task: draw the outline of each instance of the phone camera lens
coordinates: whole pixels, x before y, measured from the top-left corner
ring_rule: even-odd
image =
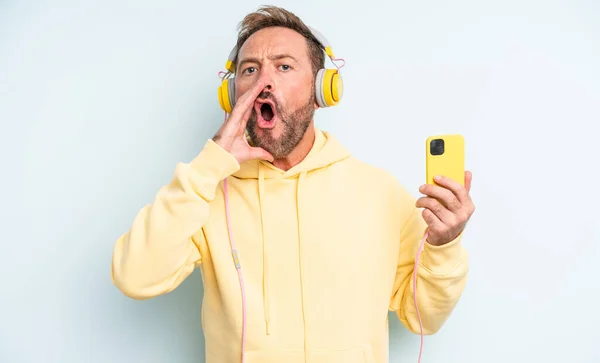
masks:
[[[442,139],[435,139],[431,141],[430,146],[431,154],[434,155],[441,155],[444,153],[445,147],[444,140]]]

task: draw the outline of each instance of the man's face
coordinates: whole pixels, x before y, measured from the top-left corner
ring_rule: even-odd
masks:
[[[276,159],[285,157],[298,145],[311,122],[317,105],[314,94],[314,77],[306,40],[302,35],[290,29],[278,27],[264,28],[253,34],[240,49],[238,68],[236,72],[236,95],[241,95],[250,89],[255,82],[261,79],[265,82],[265,88],[255,101],[253,110],[247,124],[247,130],[254,146],[261,147],[271,153]]]

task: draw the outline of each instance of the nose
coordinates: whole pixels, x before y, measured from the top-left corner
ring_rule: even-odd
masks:
[[[261,71],[260,78],[264,83],[264,91],[273,92],[275,91],[275,81],[272,72],[269,68],[270,67],[264,67]]]

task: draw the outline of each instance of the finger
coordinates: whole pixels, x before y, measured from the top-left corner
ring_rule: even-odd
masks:
[[[272,162],[274,161],[274,158],[270,153],[263,149],[259,147],[251,147],[250,151],[250,155],[251,159],[259,159],[266,160]]]
[[[231,118],[238,122],[242,120],[247,120],[246,114],[249,116],[255,101],[258,96],[264,88],[264,83],[262,80],[258,80],[257,82],[236,101],[236,104],[232,112]]]
[[[420,192],[426,195],[436,199],[439,201],[447,208],[453,212],[459,211],[462,206],[460,202],[454,194],[454,193],[449,190],[442,187],[436,185],[424,184],[419,189]]]
[[[462,205],[467,205],[469,201],[469,197],[466,188],[456,181],[448,177],[444,176],[434,176],[434,181],[441,186],[445,188],[450,190],[456,197]]]
[[[471,186],[472,177],[472,173],[470,171],[466,171],[465,174],[465,190],[466,188],[467,192],[470,192]]]
[[[425,208],[429,210],[441,221],[445,224],[452,226],[456,218],[456,217],[452,212],[447,209],[437,200],[433,198],[429,197],[423,197],[418,199],[416,203],[416,207],[421,208]]]
[[[247,108],[240,119],[241,124],[245,129],[248,119],[249,121],[250,116],[253,111],[254,108],[252,107],[248,107],[250,108]]]
[[[443,227],[443,223],[432,211],[428,209],[424,209],[422,212],[422,216],[424,220],[428,226],[430,230],[435,231],[439,230]]]

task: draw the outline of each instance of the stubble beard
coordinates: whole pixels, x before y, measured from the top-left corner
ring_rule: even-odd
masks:
[[[281,159],[287,156],[293,151],[303,138],[314,116],[315,108],[314,110],[315,97],[313,92],[306,103],[290,112],[281,108],[271,92],[263,92],[256,98],[261,99],[270,99],[275,105],[277,117],[281,123],[282,131],[281,135],[277,139],[273,135],[273,130],[267,129],[262,129],[260,137],[257,133],[257,117],[256,110],[253,109],[247,124],[247,131],[253,146],[260,147],[266,150],[276,159]]]

